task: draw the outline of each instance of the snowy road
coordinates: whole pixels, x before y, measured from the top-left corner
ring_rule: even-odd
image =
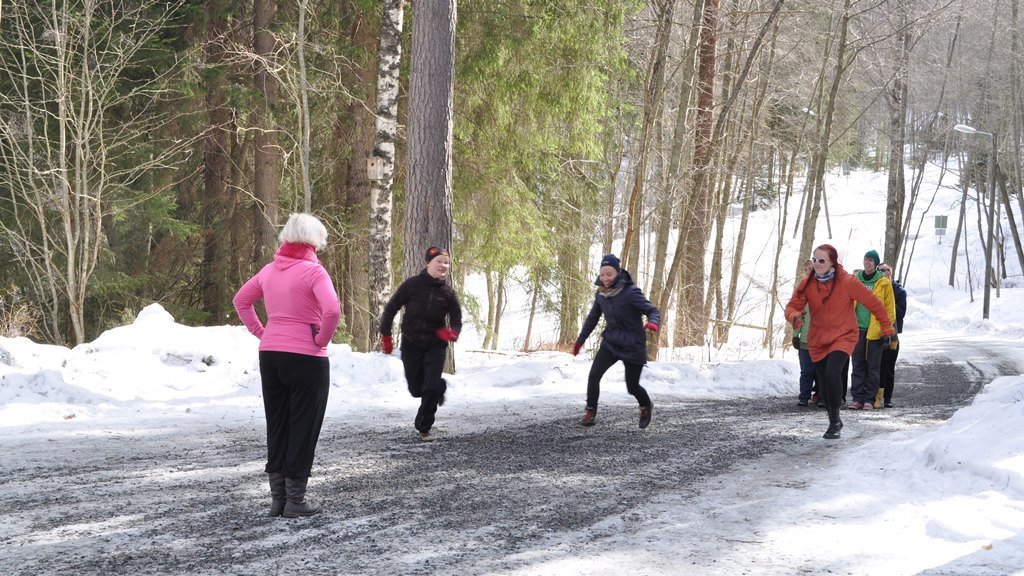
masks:
[[[414,441],[408,413],[396,411],[377,414],[378,428],[369,431],[332,418],[325,424],[309,493],[324,504],[325,513],[308,519],[287,520],[267,518],[262,417],[218,421],[137,420],[109,422],[102,428],[71,423],[62,434],[25,432],[0,438],[0,452],[19,456],[0,465],[0,572],[7,574],[269,574],[289,572],[312,574],[542,574],[565,570],[568,562],[580,574],[732,574],[853,573],[809,551],[806,558],[780,559],[757,537],[779,494],[805,490],[834,460],[876,434],[942,422],[996,375],[1024,371],[1002,360],[998,350],[976,347],[959,350],[956,363],[945,359],[949,352],[898,366],[897,409],[844,414],[843,440],[827,443],[819,439],[827,423],[823,410],[797,407],[791,398],[692,403],[657,395],[654,424],[643,433],[636,428],[636,406],[612,399],[603,403],[595,429],[576,428],[578,394],[509,403],[468,404],[452,401],[438,414],[438,442],[423,444]],[[673,553],[644,554],[650,539],[675,538]]]

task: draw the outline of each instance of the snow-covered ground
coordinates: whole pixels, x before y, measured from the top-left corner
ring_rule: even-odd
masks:
[[[960,257],[956,287],[948,287],[951,237],[934,235],[932,215],[947,214],[952,227],[958,214],[959,190],[935,187],[936,176],[928,174],[911,231],[934,193],[906,278],[909,306],[900,359],[914,364],[937,352],[970,365],[971,358],[958,356],[957,341],[967,350],[991,349],[1010,374],[993,378],[973,402],[945,422],[852,440],[822,441],[820,431],[807,435],[805,465],[780,470],[771,459],[758,459],[729,475],[730,482],[703,492],[699,508],[667,497],[649,503],[642,522],[619,536],[621,546],[583,547],[561,559],[525,559],[520,574],[691,573],[679,565],[680,539],[699,533],[730,543],[717,564],[704,562],[696,574],[770,573],[816,573],[814,561],[794,567],[793,558],[849,557],[848,574],[1024,574],[1024,324],[1024,281],[1010,240],[1006,241],[1008,277],[992,300],[991,320],[982,320],[981,281],[983,256],[973,224],[968,238],[974,301],[968,291],[965,259]],[[215,422],[257,426],[263,421],[255,340],[240,325],[205,328],[183,327],[155,303],[141,311],[133,324],[108,331],[94,341],[72,349],[40,345],[23,338],[0,338],[0,430],[7,439],[131,433],[140,418],[153,430],[165,423],[188,434],[187,422],[206,430]],[[475,404],[543,402],[550,407],[564,406],[567,420],[577,416],[585,390],[589,359],[556,352],[518,353],[509,349],[522,338],[525,315],[521,309],[511,311],[503,322],[502,352],[478,352],[480,337],[468,330],[456,345],[459,373],[449,377],[451,402],[469,412]],[[734,398],[796,397],[798,365],[791,351],[770,358],[754,346],[761,332],[738,330],[725,347],[664,350],[667,360],[649,364],[642,379],[654,399],[666,397],[700,402]],[[332,386],[326,427],[334,420],[355,428],[375,429],[380,413],[413,413],[416,405],[406,392],[399,358],[353,352],[347,346],[331,345]],[[859,268],[863,253],[882,246],[885,174],[854,173],[850,176],[830,175],[831,241],[821,221],[817,241],[835,244],[847,269]],[[743,274],[752,281],[741,302],[741,323],[765,325],[765,297],[754,287],[767,285],[772,256],[762,249],[774,235],[776,213],[762,210],[752,216]],[[53,533],[36,534],[26,520],[13,521],[14,497],[0,496],[0,547],[42,545]],[[0,472],[20,469],[44,449],[37,445],[4,452]],[[620,366],[606,376],[602,399],[626,402]],[[538,322],[539,341],[552,340],[550,318]],[[502,418],[523,419],[524,412],[488,415],[489,422],[500,427]],[[780,269],[795,271],[798,256],[794,246]],[[757,515],[759,532],[752,536],[741,518]],[[79,461],[84,456],[57,451],[46,457]],[[565,542],[587,542],[586,532],[565,534]],[[827,454],[828,469],[816,465],[817,454]],[[444,450],[443,435],[433,449]],[[646,572],[636,568],[642,556]]]

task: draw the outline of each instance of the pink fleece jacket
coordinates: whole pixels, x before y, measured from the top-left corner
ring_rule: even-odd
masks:
[[[318,260],[313,247],[305,244],[286,243],[276,253],[273,260],[242,286],[234,297],[233,304],[240,318],[251,333],[260,339],[259,350],[289,352],[317,356],[327,356],[326,349],[340,321],[340,303],[330,277]],[[253,305],[261,298],[264,302],[268,318],[266,326],[259,320]]]

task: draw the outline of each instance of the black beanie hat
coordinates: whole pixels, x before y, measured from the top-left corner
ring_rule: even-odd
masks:
[[[443,255],[449,255],[447,249],[441,248],[434,246],[430,246],[427,250],[425,254],[425,262],[429,263],[438,256]]]
[[[603,257],[600,264],[600,267],[608,266],[612,267],[618,271],[620,270],[620,259],[613,254],[608,254]]]

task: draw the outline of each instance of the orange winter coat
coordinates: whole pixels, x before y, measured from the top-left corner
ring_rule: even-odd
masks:
[[[786,317],[791,323],[794,317],[802,317],[805,304],[809,306],[811,319],[808,335],[808,350],[813,361],[818,362],[833,351],[842,351],[849,355],[854,351],[858,338],[859,330],[853,303],[858,302],[865,306],[880,323],[882,335],[896,334],[891,321],[883,304],[875,294],[840,266],[836,266],[835,276],[829,282],[822,282],[816,279],[813,273],[801,281],[794,292],[786,308]]]

